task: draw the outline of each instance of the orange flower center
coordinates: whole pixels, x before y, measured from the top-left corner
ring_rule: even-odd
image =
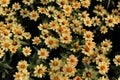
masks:
[[[79,27],[79,25],[80,24],[76,23],[75,22],[74,27]]]
[[[37,16],[36,13],[31,13],[33,14],[30,16],[35,17]]]
[[[54,80],[59,80],[58,76],[56,76],[55,75]]]
[[[19,35],[22,35],[22,31],[17,31],[18,36]]]
[[[25,68],[25,66],[26,65],[22,64],[21,63],[20,68]]]
[[[86,77],[91,77],[92,76],[91,72],[87,72],[86,75]]]
[[[79,46],[79,44],[77,42],[74,46],[76,47],[74,48],[78,48]]]
[[[103,58],[99,58],[99,61],[102,62],[103,62]]]
[[[58,66],[58,62],[56,61],[54,61],[53,64],[54,66]]]
[[[86,52],[89,52],[90,50],[90,48],[86,46],[85,49]]]
[[[67,70],[68,73],[69,71],[71,74],[72,71],[72,67],[67,67],[66,71]]]
[[[119,59],[118,57],[117,62],[120,63],[120,58]]]
[[[6,4],[7,2],[7,0],[2,0],[2,4]]]
[[[25,49],[25,53],[29,53],[31,51],[29,49]]]
[[[65,35],[64,40],[68,40],[68,36],[66,36]]]
[[[51,45],[55,42],[53,40],[49,40],[48,44],[49,43]]]
[[[11,45],[9,43],[5,43],[4,46],[5,47],[7,48]]]
[[[113,21],[113,18],[110,18],[109,21],[109,23],[113,23],[114,19]]]
[[[106,68],[104,65],[100,67],[101,70],[105,70]]]
[[[103,45],[104,47],[108,47],[108,43],[106,41]]]
[[[45,52],[41,52],[41,56],[45,56]]]
[[[39,69],[38,72],[39,74],[43,74],[45,72],[41,69]]]
[[[98,10],[100,13],[103,9],[100,5],[97,10]]]
[[[47,27],[47,25],[45,24],[43,24],[43,29],[46,29]]]

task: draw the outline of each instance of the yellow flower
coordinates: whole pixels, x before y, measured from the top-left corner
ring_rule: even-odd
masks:
[[[28,64],[26,60],[22,60],[18,62],[17,66],[16,66],[18,71],[20,71],[25,72],[23,71],[27,70]]]
[[[58,39],[57,39],[53,37],[50,36],[45,39],[45,44],[46,44],[48,48],[53,49],[57,49],[58,46],[59,48],[59,43]]]
[[[26,57],[30,55],[31,55],[31,51],[33,51],[29,48],[31,47],[26,47],[28,46],[24,47],[22,51],[23,53]]]
[[[33,10],[34,11],[30,12],[30,16],[29,16],[31,20],[38,21],[36,20],[40,17],[39,16],[38,12]]]
[[[34,76],[40,78],[44,77],[42,76],[45,75],[45,74],[47,67],[42,64],[38,65],[34,68]]]
[[[49,55],[49,51],[47,49],[43,48],[42,48],[39,50],[38,51],[39,58],[43,59],[47,59],[47,58]]]
[[[0,2],[1,6],[6,7],[7,7],[10,2],[10,0],[0,0]]]
[[[115,59],[114,57],[113,61],[116,66],[119,66],[120,64],[120,55],[115,55]]]
[[[104,74],[108,73],[109,68],[109,64],[108,66],[107,64],[103,62],[104,63],[99,63],[97,67],[99,71],[100,74]]]

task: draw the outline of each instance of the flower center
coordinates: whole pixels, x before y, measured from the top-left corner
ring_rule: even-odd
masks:
[[[91,77],[92,76],[91,72],[87,72],[86,75],[86,77]]]
[[[67,72],[71,72],[70,73],[72,72],[72,68],[71,67],[67,67],[66,71],[67,69]]]
[[[39,74],[43,74],[45,72],[41,69],[39,69],[38,72]]]
[[[58,66],[58,62],[56,61],[54,61],[53,64],[54,66]]]
[[[120,58],[118,58],[117,61],[118,62],[120,63]]]

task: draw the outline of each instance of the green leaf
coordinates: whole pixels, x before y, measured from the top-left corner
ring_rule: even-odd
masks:
[[[6,76],[5,72],[3,72],[2,74],[2,78],[3,80]]]

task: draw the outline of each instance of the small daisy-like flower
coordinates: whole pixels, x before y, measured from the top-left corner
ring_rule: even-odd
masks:
[[[59,6],[60,5],[61,8],[63,5],[68,4],[68,0],[56,0],[56,2]]]
[[[53,6],[48,6],[46,10],[47,11],[46,14],[49,18],[54,15],[54,14],[56,11],[55,7]]]
[[[31,47],[26,47],[28,46],[24,47],[22,51],[23,53],[26,57],[30,55],[31,55],[31,51],[33,51],[29,48]]]
[[[116,66],[120,66],[120,55],[116,55],[114,59],[113,60],[113,61]]]
[[[13,74],[14,80],[21,80],[22,76],[22,72],[15,72],[14,76]]]
[[[70,77],[75,75],[76,71],[76,69],[73,65],[69,64],[65,64],[63,68],[63,73],[64,71],[65,76],[69,76]]]
[[[58,24],[59,23],[55,20],[56,21],[51,21],[49,25],[49,28],[56,31],[59,27]]]
[[[47,59],[48,55],[49,57],[49,52],[46,50],[48,49],[42,48],[39,50],[38,51],[39,58],[43,59]]]
[[[79,19],[84,21],[84,19],[88,18],[90,14],[86,11],[84,11],[80,14],[77,15],[79,15]]]
[[[10,38],[12,36],[12,32],[11,34],[10,30],[6,30],[6,28],[3,32],[3,34],[5,38]]]
[[[58,46],[59,48],[59,43],[58,39],[57,39],[53,37],[50,36],[45,39],[45,43],[47,46],[48,47],[51,49],[57,49]]]
[[[47,67],[42,64],[38,65],[34,68],[34,76],[40,78],[42,78],[45,74]]]
[[[3,50],[8,51],[8,50],[11,46],[11,42],[13,42],[9,39],[6,39],[8,40],[4,40],[2,43],[2,46]]]
[[[70,24],[70,25],[72,29],[75,33],[77,33],[81,32],[81,28],[82,28],[80,21],[75,19],[76,20],[71,21],[74,23]]]
[[[85,45],[89,47],[93,48],[97,47],[95,45],[96,43],[90,40],[86,40],[88,41],[85,41]]]
[[[99,63],[97,67],[99,71],[100,74],[104,74],[108,73],[109,67],[109,65],[103,62],[104,63]]]
[[[77,57],[73,56],[75,55],[70,55],[67,59],[67,63],[72,65],[75,66],[78,64],[78,60]]]
[[[106,12],[106,11],[102,5],[98,5],[94,7],[96,8],[92,11],[98,15],[103,16]]]
[[[7,7],[10,2],[10,0],[0,0],[0,3],[2,7]]]
[[[105,55],[101,54],[102,55],[97,55],[96,59],[95,57],[96,63],[97,64],[102,63],[106,63],[108,66],[110,64],[109,60],[106,56],[105,58]]]
[[[62,76],[63,75],[59,72],[55,72],[51,74],[50,75],[50,80],[61,80]]]
[[[100,19],[96,16],[92,18],[93,24],[93,26],[97,26],[95,25],[99,26],[100,24]]]
[[[93,36],[93,32],[90,31],[86,31],[83,36],[84,39],[87,40],[93,40],[94,34]]]
[[[23,35],[25,38],[26,39],[30,39],[31,38],[31,34],[28,32],[24,32]]]
[[[5,20],[6,23],[9,24],[14,24],[16,20],[17,19],[13,16],[8,16]]]
[[[91,62],[90,58],[88,57],[84,57],[82,60],[83,65],[85,63],[87,63],[89,65]]]
[[[83,80],[82,77],[79,76],[75,76],[73,80]]]
[[[25,72],[23,71],[27,70],[28,65],[27,61],[23,60],[22,60],[18,62],[17,66],[17,70],[20,71]]]
[[[93,48],[92,48],[88,46],[84,45],[82,49],[82,53],[88,56],[91,56],[93,53]]]
[[[12,9],[17,10],[18,10],[22,7],[21,6],[20,4],[15,2],[16,3],[12,4]]]
[[[30,12],[30,16],[29,16],[31,20],[37,21],[37,20],[39,16],[38,12],[33,10],[34,11]]]
[[[69,35],[71,33],[70,28],[64,28],[61,34],[65,35]]]
[[[29,10],[28,12],[27,8],[23,9],[20,9],[20,14],[23,18],[28,17],[29,13]]]
[[[26,70],[22,71],[24,72],[19,71],[21,72],[15,72],[14,76],[13,74],[14,80],[29,80],[30,73]]]
[[[84,21],[84,25],[90,27],[92,26],[92,20],[88,17],[89,18],[85,18]]]
[[[115,20],[113,15],[108,15],[106,19],[105,17],[105,20],[106,26],[110,27],[114,27],[115,23]]]
[[[73,44],[72,45],[71,43],[72,47],[70,50],[74,52],[74,53],[80,50],[81,48],[81,44],[80,46],[79,41],[77,41]]]
[[[82,7],[86,8],[90,8],[89,7],[91,3],[91,0],[82,0],[81,3]]]
[[[49,64],[50,64],[50,68],[53,70],[59,70],[61,67],[61,60],[57,58],[53,58],[55,59],[51,60]]]
[[[33,0],[22,0],[23,3],[29,5],[33,3]]]
[[[26,70],[25,70],[21,72],[22,74],[22,75],[21,78],[22,76],[21,80],[30,80],[30,73]]]
[[[107,51],[109,51],[112,47],[112,42],[109,40],[105,39],[101,44],[101,48]]]
[[[85,72],[84,70],[82,78],[85,80],[96,80],[97,76],[97,72],[91,68],[90,69],[86,68],[85,67]]]
[[[62,36],[60,36],[61,42],[67,44],[69,44],[72,40],[72,36],[67,34],[66,36],[66,34],[62,34]]]
[[[33,41],[32,44],[34,44],[38,45],[41,41],[42,40],[38,37],[35,37],[31,40]]]
[[[81,6],[80,2],[76,1],[72,3],[72,6],[75,10],[81,7]]]
[[[101,28],[100,26],[100,30],[102,34],[104,34],[108,32],[108,28],[106,26],[102,26]]]
[[[11,46],[10,49],[10,51],[12,54],[17,52],[18,47],[16,46]]]
[[[70,15],[72,11],[72,7],[69,5],[64,5],[63,8],[64,13],[65,11],[66,16],[69,16]]]
[[[40,14],[45,14],[46,13],[46,9],[43,7],[38,7],[38,9],[37,9]]]
[[[4,50],[0,49],[0,58],[2,58],[3,57],[5,53]]]
[[[4,8],[3,14],[4,13],[3,15],[12,16],[13,18],[12,14],[13,16],[15,14],[13,10],[11,8],[8,7]]]

